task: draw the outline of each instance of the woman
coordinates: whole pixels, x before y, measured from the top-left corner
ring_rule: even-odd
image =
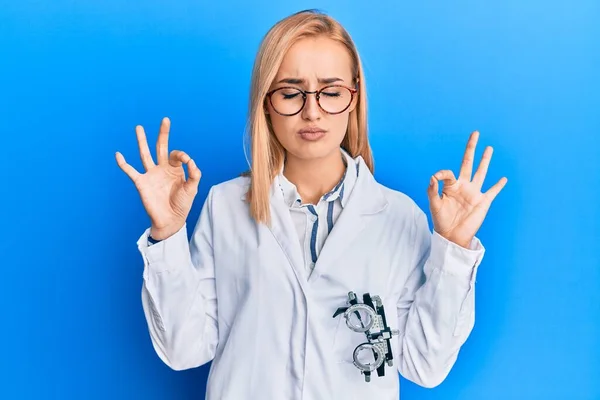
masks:
[[[190,156],[181,151],[168,152],[169,119],[163,119],[157,143],[157,165],[153,162],[142,127],[135,128],[145,172],[140,174],[117,152],[117,163],[136,185],[152,223],[137,242],[144,261],[142,300],[152,342],[159,357],[175,371],[212,363],[207,386],[207,399],[323,399],[356,398],[398,399],[399,381],[396,369],[406,378],[426,387],[436,386],[446,378],[474,324],[474,281],[485,249],[475,236],[493,199],[506,183],[505,177],[484,194],[480,192],[491,157],[491,148],[487,148],[475,176],[471,178],[477,131],[470,136],[458,180],[449,169],[440,171],[432,177],[428,190],[435,232],[429,232],[426,215],[407,195],[382,186],[373,178],[373,160],[367,137],[365,82],[359,56],[349,35],[334,19],[314,11],[303,11],[278,22],[263,39],[253,71],[250,104],[251,171],[245,175],[211,187],[188,243],[186,221],[202,174]],[[376,342],[376,325],[367,332],[352,331],[347,321],[353,318],[355,324],[370,327],[369,318],[384,323],[380,343],[356,355],[359,362],[387,361],[382,366],[357,369],[354,350],[363,343]],[[347,310],[353,292],[359,303],[373,301],[371,309],[380,312],[379,299],[386,320],[364,309],[354,314]],[[442,197],[438,195],[438,181],[444,182]],[[183,164],[189,169],[186,181]]]

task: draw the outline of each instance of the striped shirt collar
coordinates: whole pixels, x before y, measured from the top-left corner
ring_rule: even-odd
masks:
[[[353,188],[357,178],[358,170],[357,161],[344,149],[340,148],[346,168],[343,176],[333,189],[322,196],[321,201],[332,202],[339,198],[342,207],[345,207],[347,200]],[[290,207],[302,205],[301,198],[295,185],[283,175],[283,167],[277,177],[277,183],[282,192],[285,203]]]

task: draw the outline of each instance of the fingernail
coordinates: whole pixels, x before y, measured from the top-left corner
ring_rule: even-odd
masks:
[[[431,187],[434,183],[434,176],[431,176],[430,181],[430,185]]]

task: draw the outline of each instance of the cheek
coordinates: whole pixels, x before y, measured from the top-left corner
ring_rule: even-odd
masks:
[[[294,120],[297,116],[289,117],[285,117],[273,112],[270,115],[271,120],[271,124],[278,140],[282,143],[289,142],[293,128],[295,123]]]
[[[341,139],[345,136],[348,125],[349,113],[343,113],[343,114],[332,116],[331,125],[331,131],[335,131],[336,135]]]

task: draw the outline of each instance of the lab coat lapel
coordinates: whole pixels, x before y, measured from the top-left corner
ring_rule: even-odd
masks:
[[[271,224],[269,228],[291,265],[298,280],[302,287],[307,278],[307,272],[304,266],[303,259],[297,233],[290,213],[289,207],[285,204],[282,193],[278,186],[277,181],[272,185],[270,198],[271,212]]]
[[[309,282],[316,280],[322,272],[334,267],[339,257],[349,247],[355,245],[354,241],[364,228],[374,219],[377,214],[385,209],[388,203],[382,191],[362,158],[358,156],[358,176],[354,187],[345,207],[342,211],[326,240],[317,260],[314,270],[310,277]]]

